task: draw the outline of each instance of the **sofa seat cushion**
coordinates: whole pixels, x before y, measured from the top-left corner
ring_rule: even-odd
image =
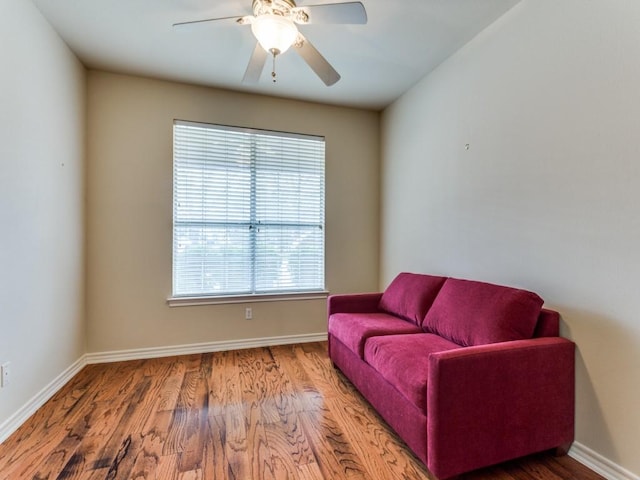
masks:
[[[330,316],[328,322],[328,333],[339,340],[347,347],[362,359],[364,354],[364,349],[365,341],[370,337],[400,334],[421,333],[422,331],[419,327],[409,322],[394,316],[384,313],[337,313]]]
[[[433,303],[435,298],[445,282],[446,277],[408,273],[404,272],[399,274],[391,283],[383,293],[379,303],[379,309],[390,314],[401,317],[417,325],[421,324],[427,312]]]
[[[427,333],[417,334],[370,337],[365,343],[364,360],[392,385],[411,403],[426,415],[428,367],[430,354],[443,351],[462,348],[458,345],[439,336]]]
[[[532,338],[543,303],[542,299],[535,293],[523,290],[480,282],[448,278],[427,314],[422,325],[425,331],[437,334],[447,339],[464,346],[479,345]]]

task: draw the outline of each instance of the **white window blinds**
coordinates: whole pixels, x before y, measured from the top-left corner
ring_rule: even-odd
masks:
[[[213,296],[324,291],[324,180],[325,148],[324,138],[179,121],[174,121],[173,296]]]

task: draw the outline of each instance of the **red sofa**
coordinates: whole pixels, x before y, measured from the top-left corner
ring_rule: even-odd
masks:
[[[330,296],[328,300],[328,325],[329,355],[335,366],[341,370],[434,475],[441,479],[537,452],[553,449],[566,454],[574,438],[574,343],[559,336],[559,316],[557,312],[542,308],[543,300],[533,292],[480,282],[402,272],[383,293]]]

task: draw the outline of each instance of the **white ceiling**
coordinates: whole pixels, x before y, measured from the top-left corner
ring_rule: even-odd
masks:
[[[277,59],[278,83],[272,83],[267,65],[258,85],[244,85],[242,79],[255,44],[250,27],[220,22],[184,31],[171,28],[173,23],[200,19],[251,14],[251,0],[32,0],[59,34],[88,68],[139,75],[235,90],[334,104],[376,109],[384,108],[466,43],[521,0],[363,0],[369,20],[367,25],[308,25],[300,27],[301,31],[327,59],[343,77],[336,85],[327,88],[323,83],[292,49]],[[343,2],[347,0],[299,0],[298,6]]]

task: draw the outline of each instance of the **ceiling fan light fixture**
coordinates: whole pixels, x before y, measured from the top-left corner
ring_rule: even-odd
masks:
[[[253,33],[264,50],[275,55],[284,53],[295,41],[298,35],[298,31],[293,21],[288,18],[272,14],[264,14],[255,18],[251,26]]]

